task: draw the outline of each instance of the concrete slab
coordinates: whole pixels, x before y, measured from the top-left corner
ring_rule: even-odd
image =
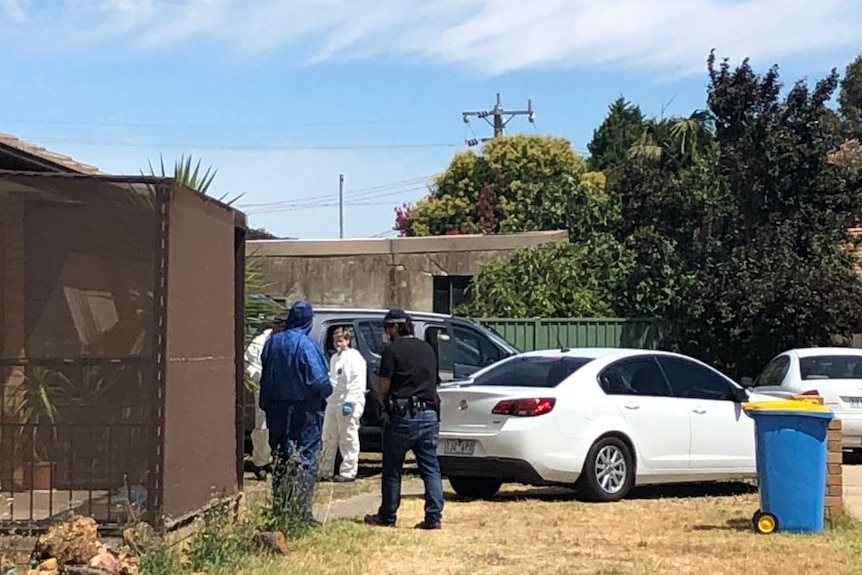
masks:
[[[320,504],[314,508],[315,519],[324,523],[331,521],[355,518],[376,512],[380,503],[380,492],[360,494],[350,498]],[[402,488],[402,498],[410,496],[423,495],[424,489],[422,485],[411,485],[406,481]]]
[[[852,465],[845,464],[842,469],[843,479],[843,493],[845,510],[849,512],[858,519],[862,519],[862,465]]]

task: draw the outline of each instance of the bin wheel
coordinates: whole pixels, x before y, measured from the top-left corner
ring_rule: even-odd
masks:
[[[775,515],[758,510],[753,516],[752,521],[755,531],[761,534],[773,534],[778,528],[778,521]]]

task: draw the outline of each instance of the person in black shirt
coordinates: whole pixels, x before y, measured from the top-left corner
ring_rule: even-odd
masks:
[[[391,310],[384,318],[384,329],[391,342],[382,353],[376,397],[383,405],[388,417],[383,429],[382,500],[377,513],[364,518],[366,524],[394,527],[401,494],[401,481],[405,456],[408,451],[413,451],[425,489],[425,519],[415,526],[420,529],[440,529],[444,503],[441,473],[437,453],[439,437],[439,399],[437,388],[439,378],[436,354],[428,343],[415,337],[411,317],[402,310]]]

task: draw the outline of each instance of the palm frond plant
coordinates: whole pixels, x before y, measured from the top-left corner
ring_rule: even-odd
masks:
[[[22,423],[20,432],[23,445],[27,445],[31,439],[34,461],[41,462],[50,460],[50,450],[42,432],[48,426],[52,440],[56,441],[57,435],[56,425],[59,413],[56,400],[71,383],[64,373],[41,366],[33,366],[27,370],[22,380],[20,397],[11,413],[13,420]]]
[[[202,194],[207,195],[218,171],[211,165],[201,172],[201,159],[195,163],[192,155],[181,155],[180,159],[175,161],[172,174],[167,171],[162,155],[160,154],[157,172],[152,163],[148,159],[149,175],[153,177],[172,178],[183,185]],[[231,206],[245,194],[241,194],[229,200],[225,200],[228,194],[224,194],[216,199]]]

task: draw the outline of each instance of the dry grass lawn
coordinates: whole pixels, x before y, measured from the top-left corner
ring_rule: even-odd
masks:
[[[590,504],[578,502],[567,492],[510,487],[494,501],[459,502],[448,492],[442,531],[424,532],[411,529],[422,517],[422,499],[412,498],[403,500],[398,528],[372,528],[355,521],[340,521],[327,524],[303,540],[294,542],[289,557],[257,560],[236,572],[244,575],[283,574],[447,574],[577,574],[634,575],[659,574],[738,575],[745,572],[760,575],[824,574],[837,575],[862,574],[862,530],[854,521],[820,536],[757,535],[752,532],[750,518],[759,505],[757,495],[740,488],[728,496],[724,487],[701,488],[682,490],[638,493],[630,499],[614,504]]]

